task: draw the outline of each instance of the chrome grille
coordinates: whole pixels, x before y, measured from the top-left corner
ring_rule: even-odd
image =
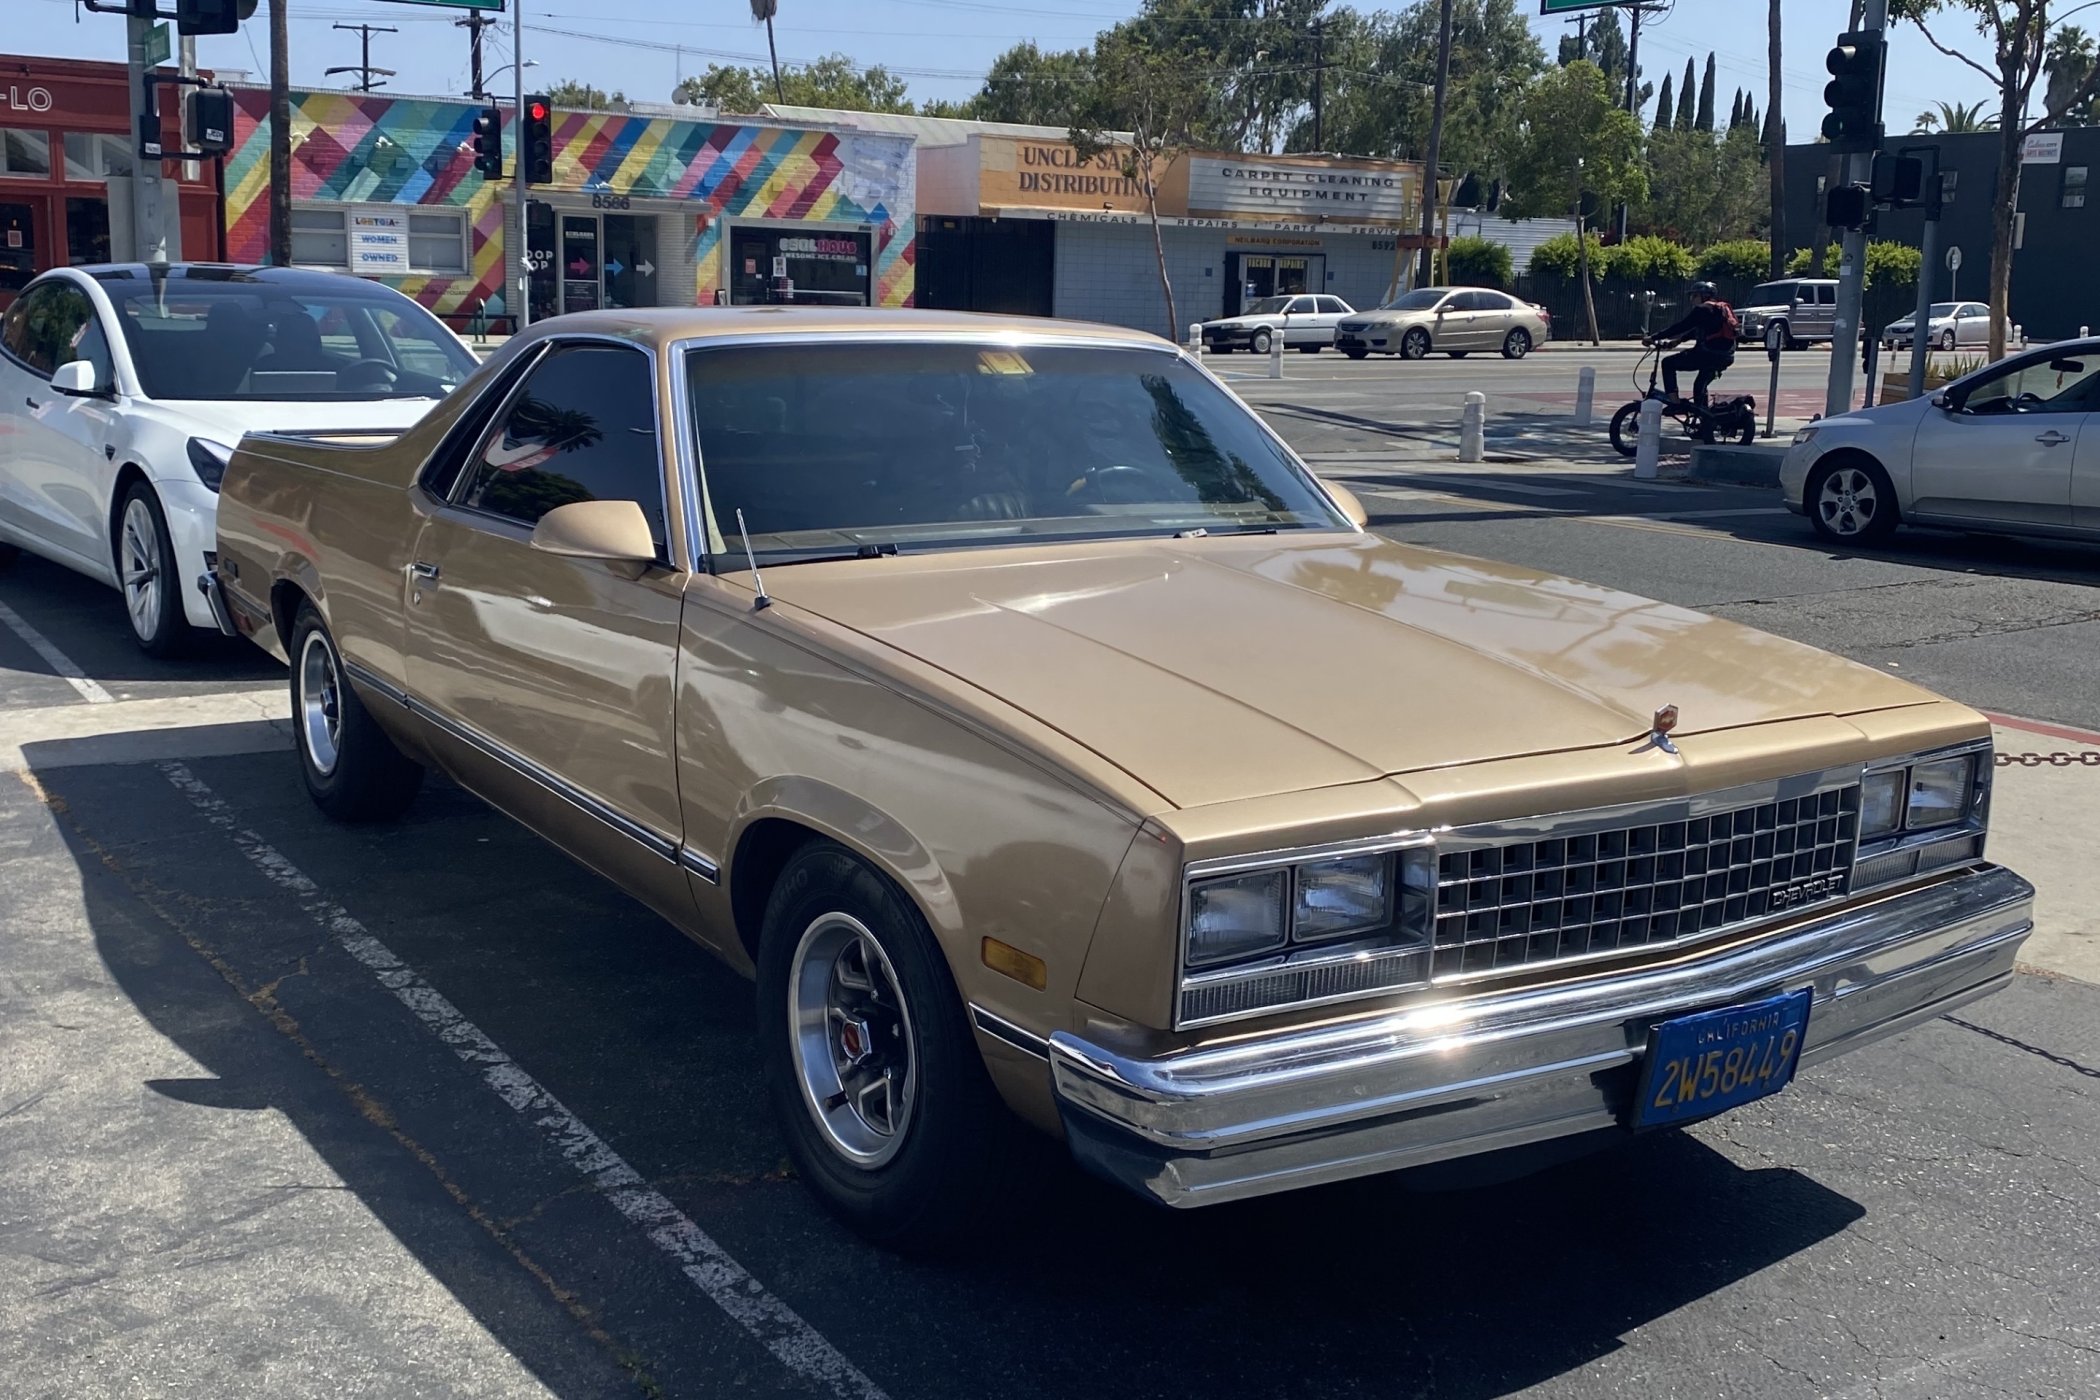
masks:
[[[1792,793],[1788,783],[1762,799],[1728,806],[1687,801],[1670,810],[1560,824],[1550,836],[1510,840],[1489,829],[1465,829],[1440,842],[1437,903],[1432,949],[1432,978],[1442,980],[1680,942],[1843,898],[1849,884],[1858,832],[1859,786],[1855,783]]]

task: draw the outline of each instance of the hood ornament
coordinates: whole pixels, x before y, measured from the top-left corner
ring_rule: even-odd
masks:
[[[1652,717],[1651,730],[1647,736],[1647,747],[1657,748],[1668,754],[1676,755],[1679,751],[1669,736],[1677,725],[1679,717],[1678,706],[1671,704],[1657,709]]]

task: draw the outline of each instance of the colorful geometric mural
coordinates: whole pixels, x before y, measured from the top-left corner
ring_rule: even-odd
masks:
[[[689,122],[667,118],[605,113],[559,112],[553,125],[555,185],[568,189],[700,202],[707,212],[695,234],[696,303],[709,303],[721,281],[719,247],[722,217],[871,225],[875,231],[874,302],[884,306],[910,306],[915,288],[914,154],[906,138]]]
[[[506,184],[492,184],[474,172],[471,145],[472,122],[480,109],[466,104],[376,97],[350,92],[292,92],[292,199],[297,202],[385,203],[466,208],[470,211],[472,272],[464,276],[413,276],[382,279],[441,315],[467,315],[481,303],[500,303],[504,280],[502,245]],[[228,259],[237,262],[268,262],[268,92],[236,88],[235,144],[224,166]]]
[[[872,299],[880,306],[911,306],[915,291],[915,154],[910,138],[686,121],[650,115],[557,111],[554,121],[554,191],[691,202],[692,222],[680,228],[664,217],[658,236],[689,239],[694,265],[693,303],[710,304],[722,282],[721,238],[724,218],[866,225],[873,229]],[[485,181],[472,170],[471,127],[480,109],[470,104],[333,92],[292,93],[292,196],[295,202],[383,203],[462,207],[471,211],[472,274],[385,279],[440,314],[465,315],[481,302],[500,307],[504,290],[504,204],[510,185]],[[268,93],[259,89],[236,89],[235,144],[224,165],[229,259],[267,261]],[[504,130],[507,158],[514,148],[515,124],[506,108]]]

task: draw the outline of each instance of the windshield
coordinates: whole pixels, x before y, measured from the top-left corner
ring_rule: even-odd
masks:
[[[740,508],[758,559],[1115,537],[1344,527],[1327,498],[1246,409],[1180,357],[1144,349],[895,342],[788,345],[696,351],[689,359],[690,388],[710,512],[733,557],[743,553],[736,514]]]
[[[345,276],[324,291],[258,281],[219,281],[161,278],[148,281],[104,281],[145,395],[158,399],[240,401],[353,401],[444,397],[472,371],[477,363],[442,324],[417,304],[384,288]]]
[[[1241,315],[1254,316],[1281,314],[1292,298],[1287,296],[1272,296],[1257,300],[1246,307]]]
[[[1383,307],[1388,310],[1427,310],[1435,308],[1448,295],[1449,289],[1441,288],[1423,288],[1403,294]]]
[[[1930,308],[1930,316],[1935,319],[1953,317],[1958,308],[1959,304],[1950,302],[1933,304]]]

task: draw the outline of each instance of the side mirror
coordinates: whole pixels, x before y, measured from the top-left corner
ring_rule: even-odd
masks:
[[[601,561],[626,578],[637,578],[656,561],[657,551],[648,519],[638,504],[630,500],[572,502],[549,511],[538,520],[530,540],[531,548],[558,556]]]
[[[1958,411],[1958,406],[1952,396],[1945,391],[1934,393],[1928,401],[1932,407],[1951,413]]]
[[[1368,516],[1366,509],[1355,494],[1339,484],[1331,481],[1321,481],[1322,486],[1334,502],[1358,528],[1367,526]]]
[[[98,382],[98,375],[93,365],[84,360],[73,360],[59,365],[52,375],[51,384],[54,391],[67,396],[103,398],[113,396],[110,390]]]

